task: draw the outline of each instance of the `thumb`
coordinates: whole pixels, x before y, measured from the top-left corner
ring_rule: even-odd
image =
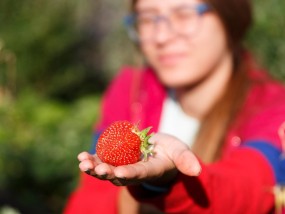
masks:
[[[200,174],[201,170],[201,166],[197,158],[192,152],[186,144],[182,142],[177,138],[171,135],[159,133],[157,133],[151,137],[149,141],[152,143],[155,143],[162,146],[178,170],[184,174],[191,176],[196,176]]]
[[[191,151],[189,148],[181,147],[183,148],[179,148],[173,153],[173,157],[172,158],[175,165],[180,172],[186,175],[191,176],[198,176],[201,172],[201,166],[197,158]]]

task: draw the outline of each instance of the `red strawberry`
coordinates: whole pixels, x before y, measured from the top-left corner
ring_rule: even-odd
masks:
[[[96,152],[101,161],[115,166],[125,165],[135,163],[141,160],[142,156],[144,161],[146,161],[148,156],[152,154],[150,150],[150,145],[148,141],[151,135],[147,135],[151,127],[145,129],[141,131],[139,131],[138,127],[127,121],[117,121],[110,125],[101,135],[98,140],[96,148]]]

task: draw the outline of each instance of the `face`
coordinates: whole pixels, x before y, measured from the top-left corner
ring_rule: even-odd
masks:
[[[206,79],[216,72],[222,67],[224,63],[229,63],[224,59],[230,59],[229,55],[230,53],[227,44],[226,35],[222,24],[217,15],[213,12],[209,11],[200,16],[196,27],[194,33],[182,35],[183,29],[176,29],[172,26],[168,26],[167,22],[161,22],[157,23],[155,32],[152,37],[151,41],[141,42],[140,46],[141,50],[149,64],[153,67],[158,77],[165,86],[173,88],[186,87],[194,85]],[[135,8],[138,14],[149,14],[170,17],[173,12],[190,5],[191,6],[198,4],[202,2],[195,0],[138,0]],[[184,32],[187,32],[186,27]]]

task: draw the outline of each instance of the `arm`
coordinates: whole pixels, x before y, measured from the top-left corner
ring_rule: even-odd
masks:
[[[161,211],[172,213],[181,213],[189,211],[196,213],[225,213],[229,212],[234,213],[266,213],[272,208],[273,202],[273,196],[270,189],[275,183],[273,171],[271,165],[261,153],[250,147],[241,147],[235,150],[230,156],[216,163],[209,165],[203,165],[184,144],[177,139],[171,136],[162,134],[156,134],[150,139],[154,144],[155,156],[150,158],[147,162],[139,162],[136,164],[125,166],[114,167],[101,162],[98,158],[87,153],[81,153],[78,157],[81,162],[79,167],[83,172],[91,168],[91,174],[102,180],[108,180],[117,186],[127,185],[132,195],[139,201],[150,203],[158,207]],[[168,192],[156,194],[138,184],[145,183],[157,185],[157,182],[164,185],[171,183]],[[202,167],[202,173],[197,177]]]
[[[271,188],[274,184],[274,179],[271,167],[262,155],[250,148],[240,148],[231,154],[229,158],[220,161],[214,164],[208,165],[202,165],[202,173],[197,177],[192,177],[179,173],[174,183],[170,188],[168,193],[164,194],[157,194],[153,198],[154,193],[144,188],[137,186],[130,186],[129,189],[133,196],[139,200],[154,204],[167,213],[183,213],[187,212],[200,213],[259,213],[267,213],[272,208],[273,202],[273,196],[271,192]]]

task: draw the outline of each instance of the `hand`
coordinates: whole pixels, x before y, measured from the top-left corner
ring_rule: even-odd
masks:
[[[149,157],[147,161],[140,161],[134,164],[115,167],[111,165],[102,162],[96,155],[92,155],[86,152],[82,152],[77,156],[80,162],[79,166],[80,170],[84,172],[88,171],[89,174],[102,180],[109,180],[114,184],[119,186],[156,180],[158,177],[160,182],[168,182],[173,178],[177,171],[177,170],[184,174],[191,176],[195,176],[199,175],[201,168],[198,160],[185,143],[182,142],[178,139],[170,135],[158,133],[150,138],[149,142],[153,144],[153,149],[154,155]]]

